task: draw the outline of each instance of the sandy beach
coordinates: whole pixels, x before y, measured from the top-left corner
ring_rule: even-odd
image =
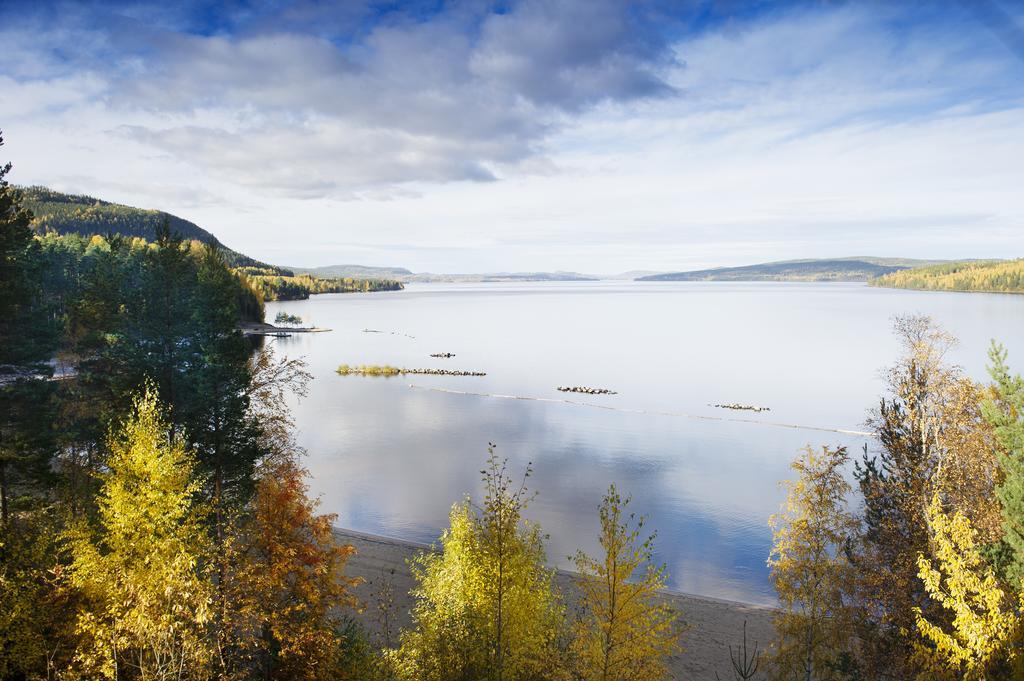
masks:
[[[723,681],[734,678],[730,664],[728,646],[735,645],[741,640],[743,622],[747,622],[748,641],[752,650],[754,641],[759,641],[761,650],[766,648],[773,635],[771,620],[773,610],[765,607],[671,592],[666,592],[664,596],[678,610],[687,627],[682,637],[683,653],[670,661],[673,678],[714,680],[716,671]],[[413,603],[408,593],[414,584],[407,563],[414,554],[429,546],[337,528],[336,533],[341,540],[354,546],[358,552],[349,561],[346,574],[361,577],[366,581],[356,589],[356,593],[366,606],[364,612],[356,617],[375,636],[379,636],[381,628],[379,612],[376,602],[383,580],[392,580],[394,596],[394,614],[398,626],[408,626],[409,611]],[[568,602],[572,603],[575,591],[573,572],[559,571],[557,581]]]

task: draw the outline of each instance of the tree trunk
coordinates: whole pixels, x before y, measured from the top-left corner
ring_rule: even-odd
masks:
[[[8,499],[9,493],[7,475],[7,466],[8,462],[4,459],[0,458],[0,519],[2,519],[2,524],[6,527],[8,524],[9,511],[8,504]]]

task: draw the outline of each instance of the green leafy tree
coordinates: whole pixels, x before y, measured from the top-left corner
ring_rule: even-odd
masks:
[[[524,481],[517,486],[507,472],[507,463],[498,459],[492,444],[487,467],[482,471],[485,493],[483,505],[477,508],[468,501],[452,507],[449,527],[441,537],[441,553],[427,552],[417,557],[412,570],[419,584],[414,591],[413,629],[402,633],[398,656],[402,677],[413,679],[489,679],[513,681],[518,679],[555,678],[561,671],[561,658],[557,644],[565,616],[553,583],[554,571],[546,568],[541,528],[522,519],[529,497]]]
[[[303,321],[301,317],[283,312],[279,312],[275,318],[275,324],[285,324],[293,326],[301,325]]]
[[[573,640],[573,649],[578,678],[596,681],[641,681],[663,679],[668,676],[667,658],[679,651],[679,628],[676,614],[657,594],[665,585],[665,568],[653,565],[653,534],[641,540],[644,518],[627,512],[629,498],[622,498],[612,484],[599,509],[601,531],[599,540],[605,554],[598,560],[579,551],[573,559],[581,578],[579,582],[583,615],[577,623]]]
[[[202,472],[209,476],[212,486],[210,493],[218,528],[222,525],[223,509],[241,506],[251,496],[256,462],[262,454],[258,446],[258,425],[249,418],[249,390],[252,378],[248,361],[251,348],[236,326],[240,317],[235,289],[237,282],[216,246],[206,245],[199,256],[197,274],[193,337],[200,370],[190,372],[194,402],[188,406],[189,418],[185,423],[192,433]]]
[[[846,678],[842,670],[851,656],[852,610],[844,593],[856,575],[845,552],[857,530],[857,522],[846,508],[846,498],[851,489],[843,474],[848,461],[846,449],[823,447],[820,451],[809,447],[791,464],[797,479],[784,482],[788,493],[780,513],[771,517],[769,523],[773,530],[773,547],[768,563],[781,608],[774,621],[778,639],[768,654],[774,679],[830,680]]]
[[[128,329],[131,333],[122,349],[128,352],[125,368],[129,370],[125,378],[135,385],[147,377],[155,381],[161,398],[168,407],[173,426],[187,424],[196,409],[193,374],[203,364],[195,338],[194,316],[197,280],[196,264],[186,243],[177,235],[172,233],[165,222],[158,231],[156,242],[143,252],[137,303],[128,307],[134,319]]]

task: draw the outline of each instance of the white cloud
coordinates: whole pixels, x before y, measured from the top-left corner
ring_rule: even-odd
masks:
[[[1020,62],[979,25],[937,21],[910,24],[894,10],[849,7],[782,13],[681,38],[667,51],[649,34],[632,29],[613,3],[590,13],[593,31],[579,32],[582,4],[525,3],[507,15],[442,14],[428,21],[384,21],[355,43],[340,45],[310,31],[253,31],[233,37],[158,31],[148,50],[105,71],[90,62],[77,70],[27,50],[0,80],[8,153],[17,165],[14,178],[183,214],[219,235],[225,243],[264,259],[298,265],[358,261],[437,271],[571,269],[586,271],[699,267],[775,258],[869,254],[941,257],[1007,255],[1021,249],[1024,124]]]

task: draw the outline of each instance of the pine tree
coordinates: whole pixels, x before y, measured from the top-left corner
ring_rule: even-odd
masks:
[[[798,477],[784,483],[789,493],[780,513],[771,517],[769,523],[773,530],[773,548],[768,563],[781,608],[774,621],[778,639],[769,653],[770,665],[776,679],[830,680],[844,678],[841,668],[849,658],[852,621],[852,614],[844,592],[852,582],[855,573],[844,551],[856,533],[857,523],[844,505],[851,488],[844,478],[844,469],[848,462],[846,449],[824,447],[819,451],[809,447],[791,464]]]
[[[184,368],[190,385],[189,400],[182,405],[181,417],[195,445],[199,468],[209,482],[206,492],[212,507],[215,539],[220,546],[223,542],[227,513],[244,505],[252,494],[256,462],[264,453],[258,446],[259,426],[249,415],[249,393],[251,377],[248,363],[250,347],[237,327],[240,316],[236,294],[237,280],[227,267],[216,245],[204,245],[198,255],[191,340],[199,364]]]
[[[33,216],[31,212],[23,207],[21,193],[7,181],[6,177],[12,168],[12,163],[0,164],[0,378],[8,378],[11,373],[18,375],[39,369],[32,364],[46,359],[50,346],[40,342],[43,336],[43,321],[33,315],[34,308],[39,305],[39,290],[34,280],[33,264],[38,249],[29,226]],[[0,131],[0,148],[4,143]]]
[[[621,497],[612,484],[599,509],[601,529],[600,542],[605,554],[598,561],[579,551],[573,559],[581,578],[579,582],[583,615],[576,627],[573,643],[578,678],[596,681],[642,681],[663,679],[668,676],[667,657],[679,651],[677,615],[657,594],[665,586],[665,568],[652,564],[654,534],[640,540],[644,519],[626,511],[631,499]]]
[[[55,477],[52,462],[56,448],[56,435],[52,426],[55,408],[53,382],[23,377],[0,386],[0,526],[9,532],[17,532],[17,527],[11,524],[12,518],[19,510],[29,510],[43,500],[46,492],[53,484]]]
[[[52,350],[45,315],[38,314],[41,296],[38,281],[38,249],[29,226],[33,214],[21,206],[21,194],[5,179],[13,166],[8,163],[0,166],[0,521],[6,526],[10,518],[12,498],[18,493],[18,488],[33,488],[48,477],[52,446],[47,419],[52,387],[36,379],[51,372],[43,363]],[[0,132],[0,148],[5,143]]]
[[[995,397],[987,401],[983,408],[985,416],[995,429],[1000,445],[998,456],[1002,477],[996,491],[1002,510],[1003,541],[1007,549],[1008,558],[1004,570],[1008,579],[1015,583],[1024,579],[1024,380],[1018,375],[1011,375],[1006,361],[1008,353],[1000,346],[994,345],[990,351],[990,373],[994,382]]]
[[[80,523],[70,534],[72,560],[69,571],[71,585],[80,590],[86,603],[75,624],[81,641],[76,657],[77,670],[84,675],[118,679],[139,677],[149,679],[204,678],[213,654],[208,643],[211,593],[201,565],[208,549],[201,517],[192,503],[200,485],[192,476],[195,465],[180,435],[170,435],[152,384],[134,399],[133,413],[109,439],[109,473],[105,474],[98,501],[98,526],[94,531]]]
[[[957,341],[926,317],[898,318],[894,327],[904,352],[887,374],[888,391],[869,421],[881,448],[876,455],[866,453],[854,470],[864,501],[863,515],[864,531],[852,554],[857,570],[858,631],[866,673],[874,677],[910,678],[916,668],[910,658],[915,608],[921,608],[930,616],[938,616],[917,574],[917,556],[930,550],[926,510],[932,493],[938,490],[992,538],[999,534],[998,509],[994,502],[993,487],[996,477],[992,430],[981,417],[979,406],[981,391],[956,367],[946,363],[946,353]]]

